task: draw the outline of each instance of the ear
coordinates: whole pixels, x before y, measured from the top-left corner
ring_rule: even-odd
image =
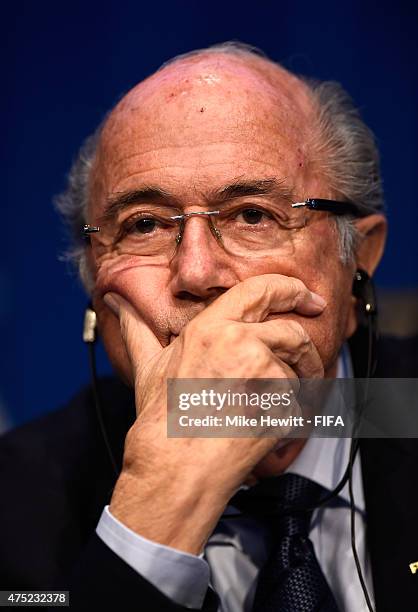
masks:
[[[387,221],[383,214],[374,214],[357,220],[355,224],[360,236],[358,245],[355,254],[356,268],[364,269],[371,278],[380,261],[382,256],[385,244],[387,232]]]

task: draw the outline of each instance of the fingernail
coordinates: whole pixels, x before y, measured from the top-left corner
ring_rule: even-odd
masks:
[[[117,295],[112,293],[107,293],[103,296],[103,300],[109,308],[113,311],[116,316],[119,316],[120,308],[120,303],[119,299]]]
[[[324,309],[327,304],[325,300],[319,295],[313,292],[311,292],[311,299],[314,304]]]

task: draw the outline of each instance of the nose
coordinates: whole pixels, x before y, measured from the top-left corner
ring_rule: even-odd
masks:
[[[172,276],[171,283],[171,290],[174,296],[180,299],[196,301],[212,301],[219,295],[236,284],[239,280],[233,269],[231,259],[211,232],[209,217],[199,217],[195,216],[188,218],[185,224],[181,242],[171,263]]]

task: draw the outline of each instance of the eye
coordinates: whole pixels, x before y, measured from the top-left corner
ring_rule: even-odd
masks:
[[[142,218],[138,219],[131,225],[130,229],[130,233],[134,233],[145,234],[153,232],[158,225],[158,221],[153,218],[150,217],[146,218]]]
[[[247,208],[242,210],[238,213],[236,218],[240,221],[240,216],[244,222],[251,225],[256,225],[265,220],[266,219],[272,219],[271,215],[267,213],[267,212],[257,208]]]
[[[141,236],[147,234],[152,234],[158,232],[158,230],[165,229],[171,224],[165,219],[150,213],[139,212],[141,213],[134,214],[123,223],[123,233],[126,235]]]

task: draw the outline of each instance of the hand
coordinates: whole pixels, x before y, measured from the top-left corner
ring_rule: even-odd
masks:
[[[231,496],[252,470],[278,442],[272,438],[167,438],[167,378],[310,378],[323,376],[323,366],[317,351],[303,327],[295,321],[276,318],[280,313],[293,312],[307,316],[315,316],[323,311],[325,303],[319,296],[312,294],[300,280],[272,274],[247,279],[228,290],[185,326],[179,336],[164,349],[137,311],[119,295],[106,294],[105,301],[119,317],[121,331],[131,362],[135,383],[137,419],[126,437],[123,468],[112,497],[110,509],[116,518],[144,537],[192,553],[200,553]]]

